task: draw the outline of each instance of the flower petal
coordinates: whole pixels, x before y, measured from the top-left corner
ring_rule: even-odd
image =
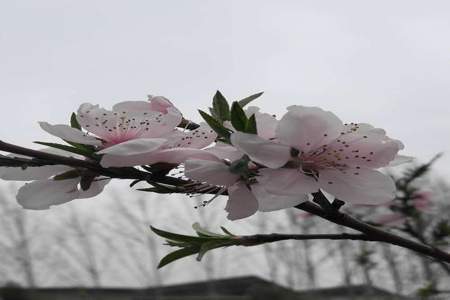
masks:
[[[257,129],[258,136],[268,140],[268,139],[272,139],[276,136],[275,132],[278,124],[278,120],[274,116],[267,113],[261,113],[258,107],[254,106],[250,106],[245,111],[247,116],[249,117],[254,114],[256,119]]]
[[[366,130],[362,133],[350,130],[341,135],[340,137],[328,145],[325,151],[328,156],[326,159],[333,160],[338,164],[344,164],[352,166],[364,166],[372,168],[378,168],[386,166],[393,160],[396,158],[398,151],[404,147],[398,140],[391,139],[377,129],[376,128],[371,130]]]
[[[291,106],[279,122],[276,131],[276,136],[281,143],[291,146],[306,153],[327,144],[337,138],[343,130],[344,126],[341,120],[331,112],[325,111],[317,107]]]
[[[101,161],[101,165],[104,167],[124,167],[129,166],[150,165],[156,163],[163,162],[173,164],[179,164],[183,162],[188,159],[195,159],[216,160],[218,159],[215,155],[204,150],[199,149],[183,148],[173,148],[171,149],[157,150],[150,153],[135,155],[122,156],[114,155],[104,155]]]
[[[32,167],[28,167],[24,169],[17,167],[0,167],[0,179],[6,180],[19,181],[23,181],[40,180],[47,179],[55,175],[63,173],[74,168],[61,165],[52,165],[50,166]]]
[[[292,195],[290,196],[276,195],[271,193],[266,190],[264,184],[255,184],[251,185],[251,189],[256,198],[258,202],[258,210],[264,212],[273,211],[277,210],[284,209],[296,206],[301,203],[308,201],[309,198],[307,194]]]
[[[20,188],[16,197],[19,204],[25,209],[40,210],[47,209],[53,205],[57,205],[68,202],[77,198],[78,196],[78,190],[77,186],[80,181],[79,177],[74,179],[60,180],[38,180],[26,184]]]
[[[103,143],[94,137],[86,135],[86,134],[79,130],[71,127],[67,125],[60,124],[56,125],[52,125],[46,122],[39,122],[40,127],[47,132],[62,139],[66,141],[88,145],[99,146]]]
[[[214,146],[206,149],[205,150],[215,155],[219,158],[222,159],[226,159],[232,161],[234,161],[240,159],[244,154],[243,152],[230,145],[221,142],[217,142]]]
[[[156,111],[158,111],[164,113],[168,113],[168,110],[171,108],[175,108],[171,101],[166,98],[162,96],[149,96],[150,106],[151,110]]]
[[[185,170],[184,172],[186,177],[194,180],[207,183],[213,185],[227,186],[231,186],[239,180],[239,175],[231,173],[229,167],[222,162],[218,161],[212,161],[195,159],[191,159],[184,162]]]
[[[167,140],[160,138],[139,138],[137,139],[129,140],[119,144],[114,145],[97,152],[99,154],[105,154],[119,156],[131,156],[141,154],[146,154],[150,152],[154,151],[160,148]]]
[[[340,200],[354,204],[380,205],[394,199],[396,189],[395,184],[391,177],[385,175],[378,171],[365,168],[349,168],[348,170],[342,171],[334,169],[326,169],[319,172],[319,183],[325,191],[333,195]]]
[[[116,112],[120,112],[124,111],[131,112],[136,112],[153,111],[150,106],[150,103],[146,101],[124,101],[114,105],[112,109]]]
[[[168,112],[165,114],[159,112],[147,111],[140,112],[120,111],[111,111],[101,108],[97,105],[93,105],[89,103],[85,103],[80,106],[77,115],[77,120],[84,129],[98,136],[107,142],[107,145],[117,144],[131,139],[140,138],[152,138],[161,137],[172,132],[180,123],[182,119],[181,113],[176,108],[168,108]]]
[[[229,198],[225,209],[228,213],[227,219],[234,220],[245,218],[252,215],[257,212],[258,207],[258,203],[255,197],[245,184],[241,182],[239,182],[228,188]]]
[[[143,101],[127,101],[121,102],[113,106],[113,111],[117,111],[142,112],[158,112],[166,114],[169,108],[175,108],[171,101],[166,98],[162,96],[149,96],[149,102]]]
[[[83,189],[79,189],[78,199],[85,199],[94,197],[98,195],[103,191],[105,187],[111,180],[112,179],[96,179],[91,185],[89,189],[86,191],[81,190]]]
[[[300,197],[303,195],[319,191],[319,184],[313,177],[305,175],[297,169],[280,168],[282,169],[261,169],[257,178],[258,182],[263,185],[265,190],[270,193],[277,195],[295,196]]]
[[[415,159],[415,157],[408,156],[402,155],[396,155],[394,159],[389,163],[388,167],[392,167],[407,163],[413,162]]]
[[[168,137],[169,140],[166,146],[168,148],[182,147],[191,148],[201,149],[206,147],[213,143],[217,137],[217,134],[205,123],[201,123],[199,128],[191,131],[183,132],[177,132],[173,134]]]
[[[270,168],[278,168],[286,164],[286,163],[291,157],[290,151],[290,147],[269,141],[262,138],[257,135],[244,133],[240,132],[236,132],[231,135],[231,143],[239,150],[245,153],[254,161]]]

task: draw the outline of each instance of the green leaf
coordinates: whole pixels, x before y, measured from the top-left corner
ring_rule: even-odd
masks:
[[[90,171],[85,171],[87,172],[83,172],[80,182],[80,186],[83,191],[87,191],[91,186],[98,174],[95,173]]]
[[[64,145],[55,143],[49,143],[45,142],[35,141],[34,143],[62,150],[73,153],[81,155],[90,157],[92,154],[92,152],[79,148],[71,146]]]
[[[202,227],[201,228],[200,224],[197,222],[192,225],[192,228],[196,231],[199,236],[205,237],[222,238],[227,238],[225,236],[209,231]]]
[[[213,116],[215,116],[222,124],[224,120],[225,121],[230,120],[230,110],[229,105],[227,101],[224,96],[219,92],[221,91],[217,91],[213,98],[213,107],[212,111],[214,112]]]
[[[183,248],[170,253],[161,259],[157,268],[159,269],[176,260],[198,253],[199,249],[196,247],[186,247],[188,248]]]
[[[238,101],[242,108],[243,107],[244,107],[251,102],[256,99],[260,97],[264,92],[261,92],[254,94]]]
[[[229,171],[234,174],[238,174],[240,175],[248,173],[249,171],[248,165],[250,160],[248,156],[246,155],[245,155],[240,159],[236,160],[232,162],[231,163],[229,167]]]
[[[189,236],[185,235],[177,234],[158,229],[152,226],[151,225],[151,230],[156,234],[169,240],[177,241],[195,244],[200,244],[208,241],[210,239],[203,237]]]
[[[75,169],[71,170],[70,170],[61,174],[59,174],[53,177],[53,179],[58,181],[61,180],[72,179],[80,177],[80,171]]]
[[[239,103],[235,101],[232,105],[231,112],[231,122],[234,128],[238,131],[245,132],[247,122],[248,122],[247,116]]]
[[[204,243],[201,246],[200,251],[198,251],[197,261],[201,261],[201,260],[205,254],[209,251],[214,249],[232,245],[234,243],[230,240],[220,241],[221,240],[215,241],[216,240],[211,240],[211,241]]]
[[[215,119],[211,116],[205,112],[201,110],[199,110],[199,112],[202,117],[205,121],[219,136],[224,138],[228,140],[230,137],[230,131],[221,124]]]
[[[72,113],[70,121],[71,127],[76,129],[81,130],[81,126],[78,121],[76,117],[76,114],[74,113]]]
[[[251,134],[257,134],[257,129],[256,118],[254,114],[248,119],[248,120],[246,124],[245,132]]]
[[[231,237],[235,237],[236,235],[233,234],[224,227],[220,226],[222,227],[220,227],[223,232]]]
[[[83,151],[87,154],[94,156],[96,150],[94,146],[89,145],[85,145],[68,141],[64,140],[67,143],[74,147],[79,149]]]
[[[215,110],[213,108],[209,107],[208,107],[210,114],[213,118],[217,120],[218,119],[218,115],[217,117]]]

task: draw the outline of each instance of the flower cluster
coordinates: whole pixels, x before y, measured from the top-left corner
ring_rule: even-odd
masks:
[[[185,193],[212,193],[217,195],[229,195],[226,209],[229,219],[234,220],[248,217],[259,211],[271,211],[292,207],[311,199],[311,194],[321,192],[352,204],[381,205],[392,200],[395,195],[395,185],[392,179],[378,170],[406,159],[397,155],[403,147],[402,143],[387,136],[385,131],[364,123],[344,123],[334,114],[316,107],[290,106],[282,117],[278,119],[273,115],[261,112],[258,107],[245,107],[262,93],[256,94],[230,105],[219,91],[215,96],[210,113],[200,112],[206,123],[198,125],[189,122],[169,100],[163,97],[152,97],[147,101],[129,101],[116,104],[110,111],[88,103],[82,104],[71,120],[71,125],[40,123],[42,129],[66,142],[69,146],[47,143],[42,144],[58,149],[60,154],[97,162],[103,168],[141,167],[145,169],[157,164],[169,166],[164,174],[169,174],[170,170],[181,167],[185,181],[192,188],[184,189]],[[111,178],[79,168],[68,167],[63,165],[20,168],[0,167],[0,179],[31,181],[19,190],[17,198],[22,207],[32,209],[43,209],[75,199],[91,197],[99,194]]]

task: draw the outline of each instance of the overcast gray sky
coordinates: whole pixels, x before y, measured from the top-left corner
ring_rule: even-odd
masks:
[[[217,88],[233,99],[263,90],[267,93],[257,103],[265,110],[280,114],[291,104],[316,105],[333,111],[345,121],[368,122],[386,129],[390,135],[403,141],[407,147],[405,153],[427,160],[440,150],[448,153],[436,166],[442,174],[449,175],[450,125],[450,1],[196,1],[101,1],[97,0],[81,1],[54,0],[26,1],[0,1],[0,139],[31,146],[30,141],[52,139],[38,128],[36,121],[65,122],[81,102],[88,101],[110,107],[114,102],[132,99],[145,99],[146,94],[160,94],[169,97],[192,119],[199,120],[194,109],[206,107]]]

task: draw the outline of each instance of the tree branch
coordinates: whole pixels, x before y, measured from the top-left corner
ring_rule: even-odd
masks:
[[[323,218],[333,223],[353,229],[362,233],[361,235],[343,235],[349,238],[370,241],[378,241],[388,243],[412,250],[431,257],[446,263],[450,263],[450,254],[428,245],[415,242],[385,231],[358,220],[346,214],[340,212],[337,208],[332,205],[325,210],[321,207],[311,202],[305,202],[295,206],[297,208]],[[132,167],[126,168],[103,168],[97,161],[90,159],[84,160],[47,153],[18,146],[0,141],[0,151],[4,151],[33,158],[30,162],[42,165],[53,165],[58,164],[65,165],[77,168],[85,168],[93,171],[99,174],[113,178],[139,180],[158,183],[167,184],[175,186],[185,186],[194,182],[168,176],[155,176],[151,173],[142,171]],[[292,235],[273,235],[270,237],[265,237],[271,242],[288,239],[304,239],[308,236]],[[322,193],[314,193],[314,202],[319,203],[328,203],[328,201]],[[334,235],[315,235],[309,237],[313,239],[316,238],[343,239]],[[209,193],[215,193],[221,188],[217,187],[217,189],[210,189]],[[18,162],[24,163],[23,158],[18,158]],[[12,163],[9,159],[7,163]],[[224,191],[223,195],[227,195]],[[176,192],[181,192],[185,189]]]
[[[377,241],[368,236],[364,234],[351,234],[347,233],[337,234],[280,234],[275,233],[271,234],[263,234],[249,235],[239,236],[235,238],[239,241],[237,245],[246,246],[253,246],[287,240],[300,240],[298,241],[307,240],[349,240],[372,241]]]
[[[323,218],[333,223],[353,229],[362,233],[377,241],[388,243],[412,250],[425,255],[450,264],[450,254],[438,249],[425,244],[421,244],[382,230],[354,218],[349,215],[342,213],[337,210],[333,211],[326,211],[316,204],[309,202],[305,202],[295,206],[297,208]],[[316,193],[313,197],[322,197],[326,199],[322,193]],[[319,200],[323,201],[324,199]]]

